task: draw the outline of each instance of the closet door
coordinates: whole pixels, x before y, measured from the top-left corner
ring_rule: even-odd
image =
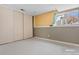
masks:
[[[13,41],[13,11],[5,7],[1,6],[0,7],[0,44],[9,42]]]
[[[23,39],[23,14],[21,12],[15,11],[14,12],[14,34],[15,40],[19,40]]]
[[[33,36],[32,29],[32,16],[27,16],[29,15],[24,14],[24,39],[29,38]]]

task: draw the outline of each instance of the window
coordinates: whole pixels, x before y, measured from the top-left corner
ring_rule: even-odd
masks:
[[[79,25],[79,8],[74,8],[76,9],[67,10],[69,11],[60,12],[55,15],[55,21],[54,26],[65,25],[74,25],[72,24],[77,25]]]

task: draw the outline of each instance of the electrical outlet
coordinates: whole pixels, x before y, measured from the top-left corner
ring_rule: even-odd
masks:
[[[47,36],[50,37],[50,35]]]

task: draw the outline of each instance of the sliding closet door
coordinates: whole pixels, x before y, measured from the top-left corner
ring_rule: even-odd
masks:
[[[0,44],[3,43],[5,43],[13,41],[13,11],[5,7],[1,6],[0,7]]]
[[[29,38],[33,36],[32,29],[32,16],[27,16],[29,15],[24,14],[24,39]]]
[[[19,40],[23,39],[23,14],[21,12],[15,11],[14,12],[14,36],[15,40]]]

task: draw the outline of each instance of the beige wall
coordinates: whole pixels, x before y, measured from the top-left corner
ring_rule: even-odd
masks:
[[[23,13],[17,12],[19,11],[14,11],[13,14],[14,19],[13,17],[14,21],[14,32],[15,40],[19,40],[23,39]]]
[[[32,17],[25,14],[24,17],[24,39],[28,38],[33,36],[32,25]]]
[[[33,37],[32,36],[32,25],[31,27],[32,23],[32,16],[23,16],[26,14],[20,13],[22,12],[12,10],[8,8],[1,5],[0,6],[0,44],[5,43],[12,42],[13,41],[20,40],[24,38],[24,34],[25,34],[26,37],[25,38]],[[30,33],[29,35],[27,34]],[[23,19],[23,17],[24,17],[24,18]],[[24,23],[24,21],[25,21],[25,22]],[[26,32],[26,31],[27,31],[28,32]],[[24,33],[24,32],[25,32],[25,33]]]
[[[3,43],[13,41],[14,37],[13,39],[13,11],[4,7],[0,6],[0,43]]]

